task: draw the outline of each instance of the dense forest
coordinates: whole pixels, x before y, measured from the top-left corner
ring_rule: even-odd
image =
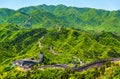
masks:
[[[74,64],[70,64],[76,62],[78,67],[81,65],[73,57],[79,58],[82,62],[84,64],[98,60],[102,59],[111,58],[119,58],[120,56],[120,11],[110,11],[88,8],[66,7],[68,6],[60,5],[56,6],[50,5],[49,6],[44,4],[44,5],[25,7],[18,10],[13,10],[5,8],[1,8],[0,11],[0,79],[29,79],[33,78],[37,79],[103,79],[103,78],[107,79],[111,78],[118,79],[120,78],[120,67],[119,69],[120,63],[118,62],[112,63],[108,62],[102,66],[101,67],[91,68],[82,72],[77,72],[68,68],[69,69],[65,69],[45,68],[44,70],[40,70],[35,66],[30,69],[32,70],[27,71],[20,69],[16,66],[13,68],[10,67],[10,65],[14,60],[25,59],[27,58],[37,60],[39,59],[39,52],[42,51],[44,52],[44,60],[42,64],[39,65],[43,65],[66,64],[69,64],[71,68]]]

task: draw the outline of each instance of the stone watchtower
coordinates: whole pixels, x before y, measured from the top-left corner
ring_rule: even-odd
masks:
[[[40,56],[39,63],[41,64],[43,61],[44,57],[44,53],[42,52],[40,52]]]

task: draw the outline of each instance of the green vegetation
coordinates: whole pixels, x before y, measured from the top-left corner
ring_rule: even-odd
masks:
[[[76,29],[91,30],[98,31],[102,31],[113,32],[120,33],[120,21],[119,23],[120,17],[119,19],[120,15],[119,9],[118,11],[113,11],[99,10],[88,8],[83,8],[69,7],[62,5],[55,6],[51,5],[49,6],[45,5],[42,5],[38,6],[34,6],[22,8],[16,11],[8,9],[0,9],[0,21],[1,25],[3,23],[9,22],[7,23],[13,23],[19,26],[25,27],[28,28],[38,28],[43,27],[49,29],[51,29],[61,27],[71,27]]]
[[[39,70],[34,68],[32,71],[28,71],[18,70],[17,68],[11,69],[13,70],[5,71],[7,72],[2,74],[1,73],[0,78],[5,79],[10,79],[8,78],[14,79],[18,78],[27,79],[37,79],[35,78],[40,79],[47,79],[45,78],[54,79],[64,79],[62,78],[67,79],[119,79],[120,77],[120,67],[119,69],[120,64],[118,63],[111,63],[109,62],[107,63],[101,67],[97,68],[97,67],[93,69],[89,69],[85,71],[81,72],[76,72],[72,70],[68,69],[63,70],[61,69],[50,69],[48,68],[43,70]]]
[[[84,78],[88,79],[95,78],[93,79],[99,78],[97,79],[110,78],[118,78],[120,77],[119,72],[119,65],[114,63],[114,64],[109,63],[99,68],[91,69],[81,72],[77,72],[73,71],[70,69],[49,69],[39,70],[35,68],[31,68],[33,69],[29,71],[20,70],[16,67],[12,69],[8,66],[15,60],[28,58],[32,58],[38,61],[39,57],[39,51],[43,51],[45,55],[44,61],[41,65],[63,64],[75,63],[73,56],[79,58],[84,64],[97,60],[107,58],[119,58],[120,56],[120,32],[119,11],[109,11],[86,8],[67,7],[63,5],[53,6],[41,5],[39,6],[35,6],[22,8],[16,11],[8,9],[0,9],[0,78],[5,79],[9,79],[9,78],[13,79],[20,78],[27,79],[31,78],[56,79],[64,79],[79,79]],[[78,67],[81,64],[77,64]]]

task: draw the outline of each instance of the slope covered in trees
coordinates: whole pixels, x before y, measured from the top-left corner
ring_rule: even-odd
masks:
[[[81,31],[83,30],[78,30],[67,28],[61,28],[53,30],[46,30],[45,28],[31,29],[25,29],[20,27],[16,25],[11,24],[7,24],[5,25],[1,25],[0,33],[1,41],[0,39],[1,52],[0,52],[3,58],[1,61],[2,62],[8,57],[14,56],[18,55],[18,56],[31,53],[36,53],[41,50],[43,50],[47,52],[50,52],[50,47],[54,47],[53,48],[60,56],[56,57],[58,60],[62,58],[67,62],[69,62],[65,59],[64,59],[65,55],[71,56],[73,55],[78,57],[82,59],[81,60],[85,62],[90,60],[91,61],[95,59],[105,58],[112,57],[119,57],[120,55],[120,49],[119,51],[120,45],[120,41],[119,39],[120,37],[112,33],[108,32],[103,32],[95,34],[90,34],[89,32]],[[44,47],[40,49],[38,45],[40,41],[41,42],[41,45]],[[59,61],[52,61],[53,62],[57,63]],[[63,57],[60,55],[64,54],[64,56]],[[2,53],[2,51],[6,52],[6,53]],[[52,56],[52,53],[48,53],[51,55]],[[5,56],[4,54],[6,54],[6,56],[7,57],[3,57]],[[70,59],[67,59],[70,61],[71,57]],[[52,58],[54,59],[54,57],[51,57]],[[51,58],[50,63],[51,61],[52,59]],[[62,61],[61,59],[60,61]],[[35,50],[37,51],[34,51]]]
[[[20,74],[18,74],[21,79],[22,77],[22,73],[25,77],[25,73],[23,72],[19,73],[20,71],[15,68],[15,70],[13,69],[9,71],[4,71],[9,65],[11,62],[18,59],[31,58],[31,57],[35,59],[36,60],[38,60],[39,56],[39,51],[44,51],[45,55],[45,59],[43,63],[43,65],[54,64],[66,64],[73,63],[75,62],[73,58],[73,56],[74,56],[81,59],[80,60],[84,63],[87,63],[95,60],[107,58],[116,58],[120,57],[120,36],[109,32],[91,33],[80,30],[73,29],[67,28],[61,28],[52,30],[48,30],[44,28],[30,29],[25,29],[20,27],[16,25],[10,24],[3,24],[2,26],[1,24],[0,34],[1,38],[0,43],[0,55],[1,59],[0,61],[1,73],[5,75],[4,73],[7,72],[7,73],[11,72],[15,72]],[[73,72],[69,72],[65,70],[66,71],[63,71],[55,69],[56,72],[60,72],[60,75],[64,77],[65,74],[69,73],[69,74]],[[36,75],[39,75],[36,73],[42,74],[44,74],[43,70],[41,73],[40,73],[39,69],[38,71],[34,71]],[[50,51],[50,47],[52,47],[52,50],[55,51],[56,54],[52,53],[52,51]],[[30,73],[34,73],[34,72],[26,72],[26,75]],[[78,76],[76,72],[72,73],[77,75],[75,76]],[[9,77],[7,78],[11,77],[6,75],[6,78]],[[55,77],[55,75],[51,76],[49,77]],[[87,73],[87,71],[83,73],[83,74]],[[64,75],[62,75],[62,72],[64,72]],[[40,45],[39,47],[39,42],[41,43]],[[47,70],[45,72],[49,73]],[[55,70],[50,70],[51,72]],[[95,72],[96,72],[96,70],[92,70]],[[46,78],[45,74],[44,77]],[[30,78],[32,76],[31,74]],[[38,77],[36,76],[34,76],[34,77]],[[57,74],[56,75],[58,78]]]
[[[0,9],[0,14],[1,12],[0,19],[0,23],[4,23],[6,22],[13,23],[17,25],[29,28],[37,28],[42,27],[49,28],[66,27],[70,27],[78,29],[91,30],[95,30],[100,31],[104,30],[110,32],[120,32],[120,21],[119,23],[120,17],[120,11],[109,11],[97,9],[87,8],[85,8],[69,7],[62,5],[55,6],[51,5],[41,5],[37,6],[34,6],[22,8],[18,10],[14,11],[15,10],[5,9]]]
[[[53,6],[42,5],[38,6],[34,6],[22,8],[18,10],[15,11],[10,9],[0,9],[0,78],[11,78],[17,76],[17,78],[24,78],[28,77],[33,78],[59,78],[57,79],[64,78],[87,78],[86,76],[89,72],[89,74],[88,78],[92,78],[95,74],[95,78],[104,78],[103,76],[107,75],[108,77],[105,78],[111,78],[113,77],[118,78],[119,74],[117,69],[119,66],[119,64],[111,64],[109,68],[111,69],[108,69],[107,65],[104,66],[99,69],[99,68],[88,70],[81,73],[75,72],[75,71],[56,69],[45,69],[45,71],[38,70],[33,67],[33,71],[23,72],[25,71],[19,71],[16,67],[12,69],[7,69],[11,63],[15,60],[22,59],[26,59],[26,58],[38,60],[39,58],[39,51],[43,51],[45,55],[43,64],[41,65],[63,64],[68,64],[77,62],[77,66],[80,66],[77,61],[74,60],[74,57],[78,58],[85,64],[90,62],[93,61],[106,58],[119,58],[120,56],[120,25],[119,18],[120,16],[119,11],[111,11],[99,10],[88,8],[84,8],[68,7],[63,5]],[[110,76],[110,73],[107,73],[107,71],[111,71],[111,73],[114,76]],[[52,74],[48,77],[47,73],[51,73]],[[113,70],[115,71],[113,73],[112,70]],[[34,76],[31,74],[35,74]],[[38,76],[38,74],[40,75],[42,76]]]

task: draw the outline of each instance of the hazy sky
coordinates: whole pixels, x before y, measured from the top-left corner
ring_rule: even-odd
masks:
[[[44,4],[51,5],[56,5],[61,4],[69,6],[83,7],[87,7],[100,9],[113,10],[118,10],[119,9],[120,11],[120,0],[0,0],[0,8],[4,8],[17,9],[22,8],[20,7],[32,6]]]

